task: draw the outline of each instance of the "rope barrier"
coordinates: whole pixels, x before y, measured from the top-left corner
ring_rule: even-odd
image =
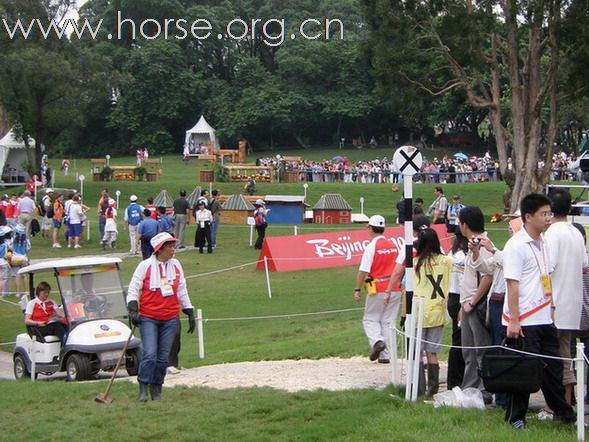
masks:
[[[15,340],[14,342],[10,342],[0,343],[0,346],[14,345],[16,342]]]
[[[205,318],[204,321],[205,322],[236,321],[245,320],[275,319],[288,318],[310,316],[328,314],[340,313],[344,313],[362,310],[365,308],[352,308],[350,309],[335,310],[316,312],[302,313],[298,313],[283,315],[260,316],[252,317],[245,317],[223,318]]]
[[[408,338],[412,338],[417,340],[421,342],[439,346],[447,348],[454,348],[474,350],[485,350],[495,348],[501,349],[505,349],[516,353],[547,359],[551,359],[560,360],[568,362],[572,362],[575,361],[575,358],[568,358],[546,355],[533,353],[522,350],[516,349],[501,345],[479,346],[461,346],[451,345],[433,342],[425,340],[420,337],[414,336],[416,337],[410,336],[403,331],[400,330],[395,327],[391,327],[394,331]]]
[[[220,273],[227,271],[236,269],[252,265],[256,265],[261,262],[263,262],[262,260],[259,260],[255,261],[235,266],[208,272],[194,275],[186,276],[185,277],[186,280],[191,279],[207,276]]]

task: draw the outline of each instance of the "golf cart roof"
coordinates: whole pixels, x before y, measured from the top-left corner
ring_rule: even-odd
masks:
[[[24,267],[18,271],[18,274],[25,274],[56,269],[64,269],[75,268],[90,267],[120,263],[123,261],[117,257],[83,257],[79,258],[52,259],[44,261]]]

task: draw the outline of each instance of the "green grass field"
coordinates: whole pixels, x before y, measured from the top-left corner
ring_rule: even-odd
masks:
[[[176,388],[167,393],[164,403],[136,404],[136,386],[124,382],[115,384],[115,403],[107,406],[93,403],[94,396],[105,388],[106,383],[24,382],[0,381],[0,421],[4,423],[0,440],[79,438],[90,440],[138,439],[143,440],[319,440],[332,439],[355,440],[508,440],[520,438],[502,423],[501,413],[458,410],[435,410],[428,404],[408,404],[394,395],[402,394],[391,388],[384,391],[365,390],[339,393],[321,392],[289,394],[266,389],[220,390]],[[268,298],[264,273],[250,265],[258,259],[258,252],[249,247],[249,229],[245,226],[221,225],[218,234],[218,247],[212,255],[201,255],[193,251],[177,254],[186,272],[191,299],[209,321],[204,324],[206,359],[198,360],[196,336],[184,334],[180,362],[185,367],[244,361],[366,355],[369,349],[361,326],[361,311],[325,315],[244,321],[219,321],[223,318],[284,315],[361,307],[353,301],[352,292],[357,268],[351,267],[271,274],[272,299]],[[364,197],[366,214],[384,214],[390,225],[396,216],[395,205],[402,193],[392,193],[389,184],[311,184],[308,189],[308,202],[313,205],[323,193],[340,192],[358,213],[360,197]],[[165,188],[173,198],[183,188],[190,192],[197,184],[195,163],[183,164],[179,157],[164,157],[163,175],[158,182],[107,182],[110,191],[120,190],[122,203],[134,192],[142,201]],[[460,194],[464,203],[481,206],[487,219],[502,209],[503,183],[444,185],[447,195]],[[51,249],[49,239],[33,238],[32,258],[42,258],[102,254],[97,231],[96,215],[91,211],[92,237],[81,249]],[[23,328],[21,311],[7,303],[0,303],[0,343],[10,342]],[[574,429],[534,422],[523,436],[529,440],[573,440]],[[302,184],[273,184],[259,183],[258,194],[303,194]],[[88,181],[84,183],[85,204],[95,207],[102,184]],[[506,223],[488,224],[490,237],[501,247],[507,238]],[[433,185],[415,185],[414,194],[429,203],[433,198]],[[127,284],[139,258],[127,258],[122,265],[122,280]],[[345,151],[349,156],[362,154],[367,159],[392,155],[389,150]],[[216,185],[224,195],[242,191],[241,183],[220,183]],[[78,187],[71,168],[69,177],[57,176],[56,187]],[[287,153],[307,157],[328,158],[341,152],[333,151]],[[292,234],[292,226],[269,226],[268,236]],[[90,163],[85,160],[76,160],[77,171],[89,177]],[[128,251],[128,239],[120,224],[119,251]],[[134,158],[115,158],[110,163],[117,165],[134,165]],[[316,231],[324,226],[304,225],[304,233]],[[194,236],[194,227],[190,226],[186,234],[190,243]],[[362,226],[334,226],[345,230]],[[0,350],[11,351],[11,346],[3,346]]]

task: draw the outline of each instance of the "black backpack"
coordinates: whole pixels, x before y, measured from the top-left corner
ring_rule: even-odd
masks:
[[[35,218],[33,218],[31,222],[30,230],[31,232],[31,236],[35,236],[36,234],[40,232],[40,226],[38,220]]]
[[[52,203],[47,210],[46,213],[47,218],[52,219],[53,219],[54,215],[54,208]]]

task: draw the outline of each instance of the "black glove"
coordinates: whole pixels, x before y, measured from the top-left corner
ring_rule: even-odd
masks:
[[[133,325],[138,326],[141,324],[141,316],[139,315],[138,308],[138,302],[136,301],[130,301],[127,306],[129,317]]]
[[[188,320],[189,326],[187,333],[192,334],[194,331],[196,327],[196,323],[194,315],[194,311],[193,308],[187,308],[182,310],[182,312],[188,316]]]

